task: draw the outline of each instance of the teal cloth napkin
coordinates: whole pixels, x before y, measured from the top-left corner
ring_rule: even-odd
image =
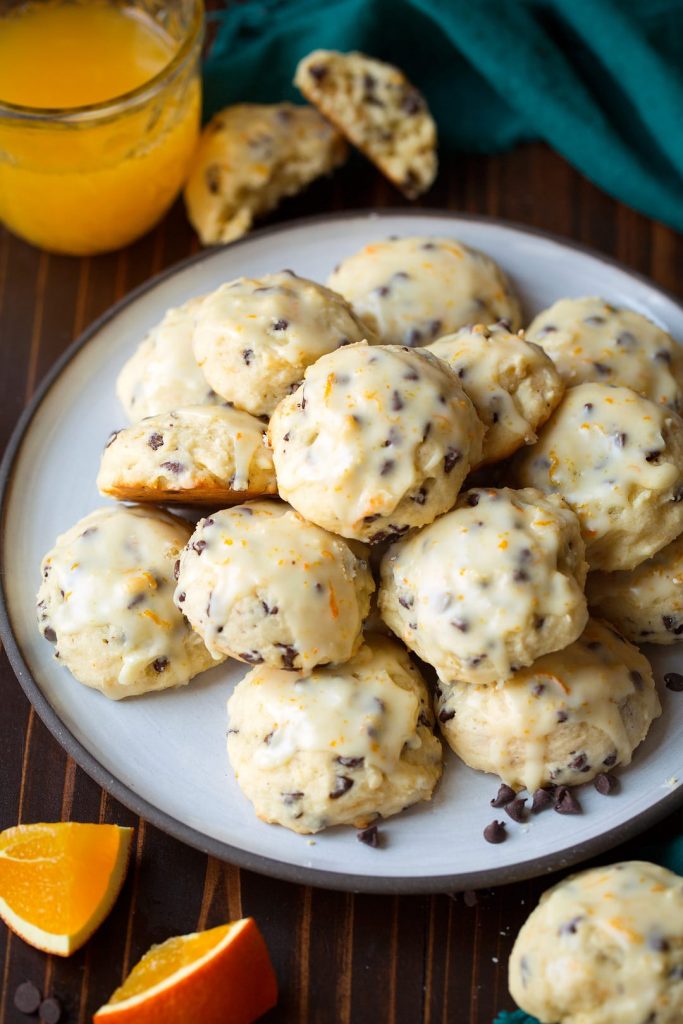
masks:
[[[662,865],[683,876],[683,834],[679,837],[667,843],[663,846],[645,842],[638,851],[639,859],[648,860]],[[502,1011],[496,1018],[493,1024],[539,1024],[538,1020],[519,1009],[513,1012]]]
[[[524,140],[544,139],[592,181],[627,204],[680,230],[683,224],[683,0],[248,0],[209,15],[217,21],[217,33],[204,67],[206,115],[237,101],[267,102],[301,99],[290,83],[298,60],[315,48],[361,50],[399,65],[425,94],[437,121],[442,148],[464,152],[496,153]]]

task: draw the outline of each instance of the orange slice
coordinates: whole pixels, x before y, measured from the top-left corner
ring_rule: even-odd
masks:
[[[190,1024],[249,1024],[275,1005],[277,998],[277,983],[265,943],[253,919],[247,918],[202,932],[171,938],[146,953],[106,1004],[93,1017],[94,1024]]]
[[[62,956],[68,956],[83,945],[109,913],[122,887],[129,859],[133,829],[111,825],[63,822],[20,825],[0,832],[0,914],[9,928],[30,944],[44,951]]]

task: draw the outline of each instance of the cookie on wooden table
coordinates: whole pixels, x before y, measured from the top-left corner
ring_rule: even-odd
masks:
[[[550,357],[538,346],[526,340],[522,334],[512,334],[502,323],[489,326],[479,324],[441,338],[425,347],[447,362],[456,373],[463,389],[473,403],[480,418],[486,427],[482,459],[483,464],[495,463],[513,454],[519,447],[536,442],[536,431],[547,420],[562,398],[565,387]]]
[[[376,331],[384,344],[423,346],[466,325],[506,321],[508,329],[517,330],[522,322],[519,303],[503,271],[489,256],[449,238],[420,236],[388,239],[371,243],[342,261],[328,278],[328,286],[343,295],[351,304],[358,315]]]
[[[306,98],[357,147],[409,198],[416,198],[431,186],[436,176],[438,165],[436,151],[437,137],[436,126],[423,96],[408,80],[402,71],[392,65],[379,61],[359,52],[342,53],[318,49],[302,60],[297,67],[294,82]]]
[[[41,563],[42,582],[37,597],[38,624],[43,636],[56,645],[55,655],[78,681],[115,699],[181,685],[215,664],[206,647],[173,604],[174,566],[191,533],[191,525],[157,509],[110,506],[95,510],[58,538]]]
[[[103,452],[97,482],[100,493],[124,501],[221,505],[238,503],[248,499],[277,493],[272,456],[264,441],[265,424],[248,413],[224,406],[197,406],[185,408],[145,419],[111,435]]]
[[[433,719],[426,685],[404,649],[393,640],[372,636],[347,664],[316,669],[299,677],[265,666],[253,669],[238,685],[229,701],[228,753],[240,787],[253,806],[258,817],[300,833],[314,833],[333,825],[352,825],[362,829],[381,816],[386,818],[421,800],[429,800],[442,771],[441,743],[433,734]]]
[[[314,108],[284,103],[270,105],[240,104],[229,107],[216,114],[202,132],[184,194],[189,218],[204,244],[225,243],[240,237],[251,228],[253,220],[275,208],[283,198],[299,193],[318,177],[328,173],[345,161],[348,149],[343,138]]]

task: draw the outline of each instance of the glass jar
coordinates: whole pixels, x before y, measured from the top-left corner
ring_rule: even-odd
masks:
[[[168,63],[156,75],[133,90],[109,100],[67,109],[33,108],[0,101],[0,218],[10,230],[37,246],[56,252],[82,256],[122,248],[152,228],[174,201],[186,179],[199,131],[201,99],[200,57],[203,34],[203,0],[144,1],[128,5],[155,21],[177,46]],[[0,4],[0,14],[9,15],[12,6]]]

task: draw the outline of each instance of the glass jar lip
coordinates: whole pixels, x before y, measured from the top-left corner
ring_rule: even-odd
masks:
[[[44,108],[27,106],[0,100],[0,117],[17,121],[32,122],[49,122],[53,125],[66,125],[107,119],[124,112],[129,108],[142,104],[162,89],[166,82],[176,74],[191,57],[196,47],[203,40],[204,22],[204,0],[193,0],[192,22],[182,43],[175,55],[159,72],[150,79],[134,89],[110,99],[91,104],[66,108]]]

